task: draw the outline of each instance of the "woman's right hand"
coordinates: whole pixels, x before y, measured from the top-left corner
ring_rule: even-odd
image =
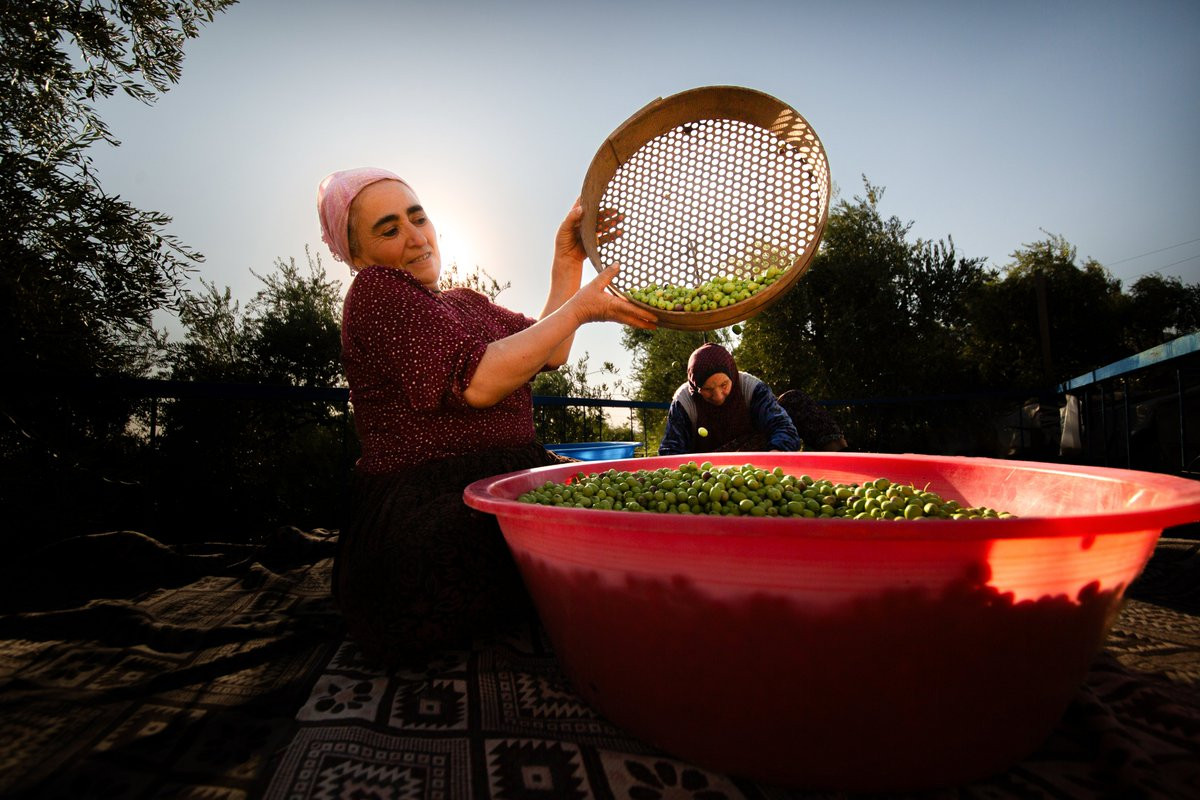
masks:
[[[656,317],[650,312],[636,305],[625,298],[609,292],[607,288],[620,270],[619,264],[611,264],[588,283],[584,284],[568,302],[571,311],[576,317],[581,325],[589,322],[612,321],[644,329],[657,329]]]

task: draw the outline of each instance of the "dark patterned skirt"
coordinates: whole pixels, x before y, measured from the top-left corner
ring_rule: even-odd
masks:
[[[461,645],[477,634],[529,612],[532,607],[494,516],[469,508],[462,499],[463,488],[475,480],[516,470],[568,462],[535,443],[520,447],[493,450],[426,463],[399,473],[384,475],[355,474],[349,523],[342,528],[333,577],[333,593],[347,624],[348,631],[368,656],[389,665],[416,654]]]

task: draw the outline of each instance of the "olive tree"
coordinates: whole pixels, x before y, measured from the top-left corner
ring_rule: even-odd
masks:
[[[158,451],[159,469],[173,479],[161,488],[160,518],[169,522],[172,535],[204,535],[214,525],[250,536],[274,525],[337,526],[345,481],[356,447],[345,401],[323,390],[345,385],[340,360],[341,283],[328,277],[318,257],[307,252],[307,271],[297,266],[295,259],[276,259],[274,271],[254,274],[263,286],[244,307],[232,297],[229,289],[202,282],[205,291],[189,295],[180,310],[183,340],[166,344],[166,359],[173,379],[195,383],[226,383],[223,392],[180,397],[166,404],[161,413],[162,437]]]
[[[773,306],[745,323],[745,333],[736,354],[740,366],[756,373],[779,391],[795,387],[822,399],[932,393],[949,372],[961,381],[970,374],[954,353],[967,325],[961,304],[985,274],[980,260],[958,257],[951,239],[946,242],[908,241],[912,223],[881,215],[879,205],[884,189],[865,182],[865,195],[837,203],[829,217],[822,245],[806,274]]]
[[[1185,284],[1181,279],[1152,273],[1138,278],[1128,290],[1129,301],[1127,312],[1126,337],[1128,349],[1133,352],[1139,352],[1175,338],[1200,331],[1200,282]]]
[[[930,438],[943,435],[932,430],[952,424],[946,409],[908,400],[943,393],[950,387],[969,392],[978,386],[977,372],[961,350],[970,327],[965,303],[987,275],[982,260],[958,256],[952,241],[909,240],[912,224],[880,212],[883,189],[864,180],[864,194],[837,202],[831,211],[820,249],[806,273],[771,307],[747,321],[735,354],[739,367],[758,375],[778,393],[797,388],[822,401],[872,399],[872,406],[838,407],[834,412],[854,446],[869,449],[931,449]]]
[[[92,167],[90,149],[95,145],[119,145],[99,114],[96,104],[119,91],[148,104],[180,80],[185,42],[234,0],[120,4],[58,0],[0,4],[0,211],[6,223],[0,227],[0,356],[5,373],[32,377],[140,372],[148,366],[144,355],[152,332],[151,313],[178,303],[187,271],[201,257],[164,231],[171,219],[157,212],[141,210],[104,191]]]
[[[590,354],[585,353],[577,359],[554,370],[542,372],[535,376],[531,385],[534,396],[591,399],[612,399],[614,393],[623,391],[623,384],[618,377],[619,371],[612,362],[603,362],[598,369],[592,369]],[[612,426],[606,419],[605,410],[599,406],[561,405],[541,404],[535,408],[535,426],[538,437],[542,442],[571,442],[604,439]],[[611,385],[606,378],[614,380]]]
[[[1127,355],[1124,328],[1129,298],[1121,293],[1121,283],[1093,258],[1077,265],[1076,249],[1061,236],[1048,234],[1046,238],[1017,249],[1002,273],[992,275],[969,299],[971,331],[965,345],[967,357],[978,366],[986,387],[1011,386],[1048,389],[1056,383]]]
[[[200,256],[166,233],[167,216],[135,207],[104,190],[91,164],[91,147],[119,144],[100,116],[98,104],[118,91],[148,104],[180,80],[185,43],[234,0],[199,0],[146,3],[104,3],[91,0],[31,0],[0,3],[0,219],[0,371],[10,389],[0,393],[0,499],[10,512],[8,529],[16,532],[10,545],[33,546],[43,537],[82,531],[114,523],[93,513],[100,501],[129,484],[119,465],[130,446],[129,421],[136,407],[130,397],[81,390],[80,380],[147,374],[157,353],[152,313],[175,307],[183,296],[185,275]]]

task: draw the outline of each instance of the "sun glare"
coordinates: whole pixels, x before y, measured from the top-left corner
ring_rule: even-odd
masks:
[[[462,228],[453,221],[442,217],[437,221],[439,246],[444,271],[448,269],[455,264],[460,275],[471,272],[479,263],[477,253],[470,239],[462,232]]]

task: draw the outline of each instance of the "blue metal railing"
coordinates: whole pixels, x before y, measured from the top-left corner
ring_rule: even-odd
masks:
[[[1179,471],[1186,472],[1193,468],[1187,444],[1188,416],[1187,396],[1200,390],[1189,377],[1200,372],[1192,366],[1200,355],[1200,334],[1191,334],[1099,368],[1057,385],[1048,392],[1061,396],[1068,393],[1079,394],[1086,411],[1083,436],[1101,444],[1104,464],[1110,463],[1108,428],[1123,420],[1125,466],[1132,466],[1131,378],[1153,369],[1176,365],[1174,394],[1178,401]],[[90,392],[111,393],[150,400],[148,426],[151,445],[158,439],[160,401],[190,398],[330,403],[341,407],[343,450],[347,453],[352,436],[349,424],[349,390],[344,387],[301,387],[269,384],[198,382],[164,379],[112,378],[60,382],[56,385],[39,384],[38,390],[85,394]],[[670,403],[617,399],[534,395],[535,411],[566,407],[595,408],[599,411],[595,440],[604,440],[604,411],[629,410],[631,439],[640,437],[646,453],[651,452],[647,438],[653,426],[645,424],[647,412],[665,412]],[[860,397],[819,401],[826,407],[841,408],[853,415],[856,409],[883,409],[894,407],[964,403],[976,398],[1000,403],[1021,399],[1027,391],[1004,390],[982,393],[934,395],[927,397]],[[1120,399],[1109,385],[1119,381],[1122,389]],[[641,414],[641,426],[634,425],[634,414]]]
[[[1123,376],[1187,356],[1194,353],[1200,353],[1200,333],[1193,333],[1146,350],[1132,356],[1119,360],[1076,377],[1059,385],[1058,389],[1059,393],[1067,393],[1077,389],[1087,387],[1108,379]]]
[[[1097,394],[1099,425],[1083,424],[1081,433],[1085,441],[1093,438],[1091,428],[1098,427],[1105,466],[1110,463],[1109,442],[1109,413],[1117,413],[1120,421],[1125,467],[1132,467],[1134,446],[1133,439],[1134,425],[1131,419],[1133,390],[1132,381],[1156,369],[1174,369],[1173,386],[1178,418],[1179,472],[1189,473],[1193,466],[1187,439],[1187,394],[1195,392],[1197,387],[1189,385],[1187,378],[1200,375],[1200,369],[1188,364],[1200,357],[1200,333],[1192,333],[1103,366],[1059,384],[1059,394],[1077,394],[1080,398],[1083,419],[1088,421],[1093,392]],[[1120,402],[1115,385],[1120,382]]]
[[[77,380],[66,380],[42,386],[41,390],[55,390],[70,393],[94,392],[109,393],[150,400],[149,438],[153,443],[158,437],[159,400],[186,399],[276,400],[291,402],[325,402],[341,406],[344,414],[349,410],[349,389],[345,387],[310,387],[276,384],[189,381],[151,378],[89,378]],[[669,403],[618,399],[533,395],[534,408],[579,407],[606,409],[628,409],[630,413],[630,430],[634,432],[633,417],[635,411],[642,412],[642,441],[646,445],[645,411],[669,409]]]
[[[277,505],[303,511],[311,506],[316,525],[338,519],[346,499],[356,443],[351,421],[349,392],[347,388],[115,378],[35,383],[20,394],[47,394],[87,404],[106,395],[138,399],[137,432],[146,446],[114,451],[114,459],[81,461],[89,471],[61,485],[95,487],[88,502],[111,504],[100,509],[123,525],[130,524],[129,509],[142,514],[146,526],[182,525],[177,514],[190,513],[196,526],[208,525],[208,517],[189,507],[202,480],[210,473],[225,482],[212,485],[207,503],[225,524],[255,502],[266,519]],[[833,399],[819,402],[835,410],[855,449],[881,449],[893,452],[938,452],[987,455],[978,444],[964,435],[1004,424],[1006,436],[1015,430],[1019,453],[997,456],[1054,460],[1058,441],[1036,439],[1037,421],[1017,414],[1014,421],[986,418],[1029,394],[1013,390],[987,393]],[[237,461],[237,445],[227,448],[203,438],[195,440],[207,459],[192,459],[186,434],[175,451],[167,452],[163,421],[176,400],[206,400],[197,411],[202,422],[208,402],[232,401],[230,412],[240,415],[243,402],[266,415],[266,426],[278,426],[285,449],[295,425],[288,421],[290,406],[325,405],[314,417],[327,433],[321,439],[329,448],[298,476],[285,471],[292,463]],[[670,403],[614,399],[535,395],[535,411],[543,414],[538,434],[547,437],[559,420],[552,412],[569,406],[598,410],[599,431],[592,437],[590,415],[562,415],[572,434],[562,442],[610,438],[614,426],[604,427],[627,410],[630,417],[630,439],[640,439],[645,452],[652,455],[658,449],[646,437],[657,435],[659,421],[650,415],[666,413]],[[263,494],[256,480],[265,475],[281,475],[279,486]],[[200,467],[181,478],[175,458]],[[315,474],[327,491],[313,491],[306,480]],[[1178,376],[1180,400],[1186,391],[1200,392],[1194,380],[1189,390]],[[301,504],[291,504],[296,486],[305,492]],[[1112,414],[1111,404],[1101,401],[1099,412]],[[173,469],[162,469],[161,457],[167,459]],[[247,517],[246,529],[260,523]],[[634,415],[641,414],[641,426],[634,425]],[[263,463],[279,471],[263,472]],[[1026,442],[1026,424],[1033,426]],[[184,431],[192,418],[184,416]],[[948,432],[964,438],[945,438]],[[931,407],[945,411],[931,415]]]

